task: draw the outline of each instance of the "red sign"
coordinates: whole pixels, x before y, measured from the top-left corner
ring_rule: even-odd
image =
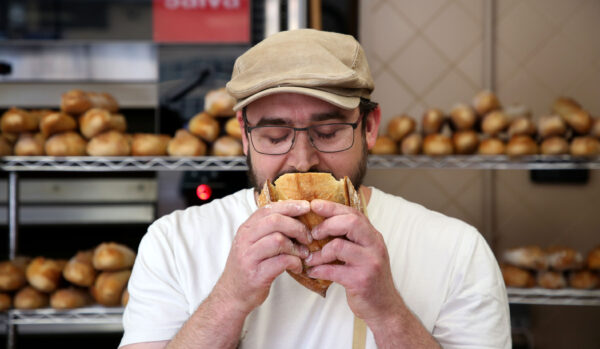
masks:
[[[245,43],[250,41],[250,21],[249,0],[153,0],[153,37],[155,42],[184,42],[207,43]]]

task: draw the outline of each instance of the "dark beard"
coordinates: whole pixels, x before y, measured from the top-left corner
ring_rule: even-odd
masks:
[[[366,145],[366,138],[363,132],[363,149],[361,157],[356,167],[348,177],[357,191],[362,184],[366,174],[367,166],[368,149]],[[265,182],[259,184],[252,164],[250,152],[248,150],[248,154],[246,157],[246,161],[248,168],[248,176],[250,185],[252,186],[257,194],[262,190]],[[336,175],[336,174],[326,170],[316,168],[312,168],[305,172],[327,172],[332,174],[335,178],[340,179],[341,176]],[[289,170],[291,171],[285,171],[278,173],[276,177],[270,180],[273,182],[282,175],[288,173],[294,173],[299,171]]]

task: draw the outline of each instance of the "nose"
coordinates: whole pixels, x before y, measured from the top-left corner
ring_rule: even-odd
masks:
[[[299,172],[305,172],[316,166],[319,161],[317,151],[312,145],[307,132],[305,131],[296,132],[296,138],[291,150],[288,154],[288,159],[289,165]]]

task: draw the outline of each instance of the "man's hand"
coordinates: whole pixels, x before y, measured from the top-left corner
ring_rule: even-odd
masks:
[[[307,257],[309,253],[306,245],[312,241],[310,231],[295,217],[310,212],[310,202],[303,200],[287,200],[273,203],[259,209],[245,222],[239,228],[233,242],[224,271],[213,291],[213,296],[218,296],[223,301],[231,302],[233,309],[244,313],[248,313],[264,302],[269,293],[271,284],[276,277],[286,270],[298,273],[302,271],[302,259]],[[295,239],[303,245],[293,243],[291,238]]]

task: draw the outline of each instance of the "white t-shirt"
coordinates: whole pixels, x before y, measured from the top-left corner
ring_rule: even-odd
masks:
[[[427,329],[444,348],[507,348],[511,346],[508,303],[504,284],[496,261],[484,239],[472,226],[373,188],[367,209],[371,223],[382,233],[388,249],[394,281],[406,304]],[[245,189],[222,199],[167,215],[153,223],[141,243],[129,284],[130,300],[123,316],[124,334],[121,345],[139,342],[170,340],[210,292],[223,271],[234,236],[238,228],[257,208],[252,189]],[[286,272],[274,280],[268,299],[247,317],[242,334],[241,348],[352,348],[354,316],[347,304],[344,289],[338,284],[332,284],[324,298],[298,284]],[[368,329],[366,348],[376,348],[372,332]]]

